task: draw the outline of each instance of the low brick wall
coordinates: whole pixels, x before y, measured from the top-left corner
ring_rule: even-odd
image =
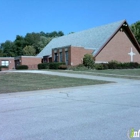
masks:
[[[9,70],[9,68],[1,68],[1,71],[5,71]]]

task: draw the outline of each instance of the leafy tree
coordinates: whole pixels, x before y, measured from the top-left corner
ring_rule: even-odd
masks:
[[[2,50],[0,50],[0,57],[4,57],[2,56],[4,55]]]
[[[58,34],[58,36],[63,36],[65,34],[61,31],[59,31]]]
[[[0,57],[3,57],[3,50],[1,44],[0,45]]]
[[[38,33],[33,33],[35,32],[31,33],[27,33],[25,37],[26,45],[30,45],[34,47],[36,51],[37,55],[40,51],[40,47],[39,49],[38,43],[40,40],[40,34]]]
[[[83,59],[83,63],[86,67],[91,68],[93,68],[94,64],[93,56],[90,54],[85,54]]]
[[[40,39],[36,46],[37,51],[38,49],[37,53],[38,53],[49,43],[52,39],[53,38],[42,36],[40,36]]]
[[[23,48],[23,54],[27,56],[34,56],[36,53],[36,51],[33,46],[27,46]]]
[[[19,35],[17,35],[15,40],[13,41],[15,42],[9,41],[5,41],[4,43],[0,44],[0,51],[1,49],[0,54],[2,56],[14,56],[12,57],[16,56],[27,55],[31,55],[31,54],[35,55],[39,53],[54,37],[58,37],[63,35],[65,34],[61,31],[58,32],[54,31],[50,33],[44,33],[42,30],[40,33],[36,33],[32,32],[33,33],[27,33],[25,37],[23,37]],[[35,49],[35,54],[33,53],[34,51],[33,49]],[[28,46],[33,46],[31,47],[26,47]],[[31,49],[31,53],[30,51]]]
[[[130,27],[133,33],[139,44],[140,44],[140,21],[137,21],[137,22],[131,25]]]
[[[26,46],[26,41],[25,43],[24,37],[17,35],[15,40],[14,43],[13,49],[14,49],[15,56],[19,56],[23,55],[23,51],[22,51],[25,46]]]
[[[6,41],[5,42],[1,44],[2,49],[1,50],[2,55],[3,53],[3,56],[7,57],[11,57],[14,56],[14,50],[13,49],[14,43],[11,41],[8,40]],[[2,50],[3,50],[3,51],[2,52]]]
[[[45,32],[41,31],[40,34],[40,36],[46,36]]]

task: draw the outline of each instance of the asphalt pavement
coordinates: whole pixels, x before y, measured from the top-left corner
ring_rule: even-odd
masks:
[[[56,72],[44,71],[25,71],[30,72],[63,76],[76,77],[76,78],[81,77],[89,79],[94,79],[112,81],[117,82],[115,83],[99,85],[84,86],[64,88],[54,89],[35,91],[12,93],[4,94],[0,94],[0,140],[128,140],[127,134],[133,127],[135,131],[140,130],[140,80],[131,80],[118,78],[114,78],[94,76],[73,74],[67,74]],[[25,72],[24,70],[19,72]]]

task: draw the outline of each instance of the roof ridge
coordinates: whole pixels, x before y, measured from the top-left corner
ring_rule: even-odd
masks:
[[[75,33],[66,34],[66,35],[54,38],[55,39],[61,38],[66,36],[70,36],[71,35],[80,33],[86,31],[99,28],[111,25],[118,23],[123,23],[127,20],[123,19],[125,20],[120,20],[115,22],[109,23],[102,25],[96,26],[92,28],[86,29],[81,31],[73,32]],[[53,39],[52,38],[52,40],[53,40]]]
[[[94,53],[95,55],[99,50],[114,33],[126,20],[122,20],[120,21],[119,21],[107,24],[100,26],[95,27],[85,30],[77,32],[63,36],[52,39],[52,41],[47,44],[47,46],[37,55],[39,56],[48,55],[46,54],[51,54],[51,50],[54,48],[56,48],[64,46],[71,45],[79,47],[82,46],[86,48],[90,48],[95,50]]]

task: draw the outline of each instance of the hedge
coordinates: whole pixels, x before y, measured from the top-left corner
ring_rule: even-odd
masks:
[[[102,63],[93,65],[96,67],[94,68],[98,70],[113,69],[129,69],[140,68],[140,64],[139,64],[136,62],[131,62],[123,63],[115,61],[111,61],[108,63]]]
[[[49,69],[58,69],[60,65],[65,65],[65,63],[61,62],[63,63],[59,62],[51,62],[53,63],[49,63]]]
[[[59,69],[59,68],[60,67],[60,69],[65,69],[67,68],[66,67],[65,63],[57,62],[52,62],[50,63],[42,63],[38,64],[38,69]],[[62,65],[63,65],[61,68],[60,66]],[[65,67],[65,68],[64,68],[64,67]]]
[[[17,68],[15,69],[20,70],[24,70],[28,69],[28,66],[26,65],[20,65],[15,67]]]
[[[50,63],[42,63],[38,64],[38,69],[49,69],[49,67]]]
[[[63,70],[67,69],[67,65],[60,65],[58,69],[62,69]]]

